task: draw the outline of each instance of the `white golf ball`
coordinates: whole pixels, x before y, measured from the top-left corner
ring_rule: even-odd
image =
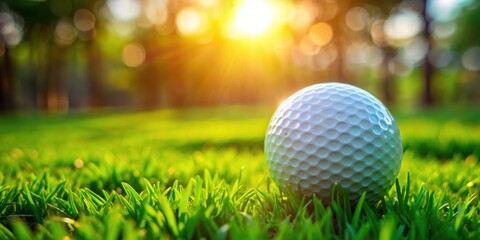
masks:
[[[368,202],[374,202],[380,200],[392,186],[400,169],[403,151],[401,140],[398,127],[393,117],[382,103],[368,92],[351,85],[339,83],[322,83],[307,87],[295,93],[283,102],[274,113],[267,130],[265,141],[265,152],[268,166],[272,178],[281,189],[297,192],[305,196],[315,195],[325,203],[329,203],[332,197],[332,191],[335,185],[347,193],[349,200],[356,202],[365,191]]]

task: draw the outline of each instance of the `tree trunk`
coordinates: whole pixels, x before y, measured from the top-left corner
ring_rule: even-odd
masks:
[[[337,36],[335,41],[336,43],[335,45],[337,49],[337,81],[346,83],[348,82],[345,76],[345,53],[343,44],[341,36]]]
[[[141,76],[140,83],[140,89],[142,98],[141,103],[143,108],[148,109],[153,109],[159,106],[160,102],[160,86],[161,76],[159,76],[158,67],[152,62],[147,58],[142,69],[140,75]],[[148,50],[147,53],[148,55]]]
[[[35,108],[41,110],[48,110],[48,88],[49,84],[48,77],[48,68],[52,65],[51,62],[52,60],[50,54],[50,41],[43,38],[42,36],[48,31],[48,26],[40,24],[35,24],[30,33],[29,40],[29,47],[32,54],[33,70],[33,74],[32,78],[34,82],[34,100]]]
[[[432,84],[434,70],[432,65],[428,59],[429,54],[432,47],[432,40],[430,32],[430,18],[427,11],[427,0],[423,0],[423,4],[422,16],[425,24],[425,28],[423,33],[424,39],[428,42],[427,49],[427,54],[424,63],[424,70],[423,74],[424,86],[423,100],[423,105],[428,107],[433,106],[435,102],[433,93]]]
[[[85,43],[86,49],[86,58],[87,64],[86,68],[87,74],[87,101],[88,107],[94,108],[98,108],[103,107],[107,104],[106,99],[105,92],[105,87],[103,84],[103,70],[104,72],[103,57],[101,51],[98,44],[98,35],[103,31],[103,27],[100,20],[99,22],[98,18],[95,22],[95,28],[84,34],[89,35],[89,40]],[[97,6],[104,6],[106,1],[102,0],[94,1],[91,0],[83,2],[85,3],[84,7],[89,10],[97,16],[100,16]]]
[[[187,87],[185,75],[184,73],[185,69],[185,64],[186,59],[185,55],[176,53],[172,55],[173,56],[167,60],[171,61],[168,63],[169,71],[168,75],[171,77],[168,80],[169,101],[169,106],[181,108],[187,106]],[[166,51],[172,51],[172,49],[176,51],[182,52],[186,52],[188,47],[181,40],[167,47],[171,48]]]
[[[344,39],[345,35],[344,28],[344,24],[346,12],[349,10],[350,2],[347,0],[343,0],[341,1],[337,1],[338,7],[338,12],[332,21],[332,25],[334,33],[332,41],[334,44],[337,50],[336,69],[336,73],[337,77],[336,81],[347,83],[350,82],[347,78],[346,74],[345,63],[345,48]]]
[[[141,96],[141,106],[146,109],[152,109],[158,107],[161,103],[161,95],[160,91],[162,79],[161,67],[158,63],[161,54],[163,54],[163,50],[160,46],[157,38],[158,34],[156,31],[146,32],[142,42],[145,49],[145,60],[143,64],[140,68],[140,72],[139,89]]]
[[[4,56],[4,60],[3,64],[0,68],[1,69],[0,76],[0,112],[8,112],[14,110],[13,83],[13,64],[10,53],[10,49],[7,47],[5,47]]]
[[[393,75],[390,73],[389,68],[389,63],[395,56],[395,49],[392,47],[387,46],[384,49],[385,56],[382,64],[381,75],[381,84],[383,99],[384,103],[388,105],[392,105],[394,104],[396,99],[395,96],[395,84]]]
[[[66,88],[66,79],[65,64],[67,60],[66,57],[67,49],[58,46],[52,43],[49,47],[49,60],[47,70],[47,93],[46,91],[47,109],[50,111],[60,111],[68,109],[68,98]]]
[[[103,86],[101,82],[102,68],[102,63],[99,49],[94,39],[88,41],[86,45],[87,49],[87,66],[88,88],[89,93],[88,98],[88,103],[89,107],[96,108],[102,107],[105,104],[104,99],[104,95]]]

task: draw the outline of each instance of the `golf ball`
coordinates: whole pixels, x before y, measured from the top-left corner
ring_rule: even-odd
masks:
[[[398,127],[394,119],[385,106],[377,99],[369,93],[357,87],[341,83],[322,83],[307,87],[293,94],[280,105],[274,114],[269,124],[265,139],[265,152],[268,166],[272,178],[281,189],[297,192],[305,196],[315,196],[328,204],[332,198],[332,192],[335,185],[344,191],[349,200],[356,202],[365,191],[367,201],[372,202],[380,200],[392,186],[401,166],[403,150]]]

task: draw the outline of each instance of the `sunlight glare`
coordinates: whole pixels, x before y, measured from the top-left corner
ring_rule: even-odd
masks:
[[[392,40],[403,40],[412,38],[416,35],[423,31],[424,27],[424,23],[419,14],[413,11],[409,10],[403,10],[394,14],[393,14],[385,20],[384,25],[384,29],[386,36]]]
[[[239,6],[236,12],[234,20],[234,25],[235,31],[238,35],[243,36],[254,36],[259,35],[267,31],[271,28],[274,18],[274,13],[273,6],[269,3],[265,1],[261,0],[246,0]]]
[[[139,2],[134,0],[110,0],[108,1],[107,2],[107,6],[114,18],[118,20],[125,21],[130,21],[135,19],[140,15],[141,11],[141,7]]]
[[[203,32],[205,27],[205,22],[200,12],[194,8],[190,7],[189,7],[182,9],[178,14],[176,20],[176,24],[179,31],[182,35],[194,35]]]

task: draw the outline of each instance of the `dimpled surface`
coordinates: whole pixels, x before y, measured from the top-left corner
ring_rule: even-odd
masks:
[[[265,140],[265,152],[271,176],[281,189],[288,188],[309,197],[314,194],[326,204],[330,201],[333,188],[336,184],[348,193],[348,198],[353,201],[357,200],[363,192],[367,192],[367,201],[378,201],[391,187],[400,169],[403,150],[399,132],[396,122],[383,104],[368,92],[351,85],[339,83],[322,83],[307,87],[297,92],[284,101],[275,112],[268,127]]]

